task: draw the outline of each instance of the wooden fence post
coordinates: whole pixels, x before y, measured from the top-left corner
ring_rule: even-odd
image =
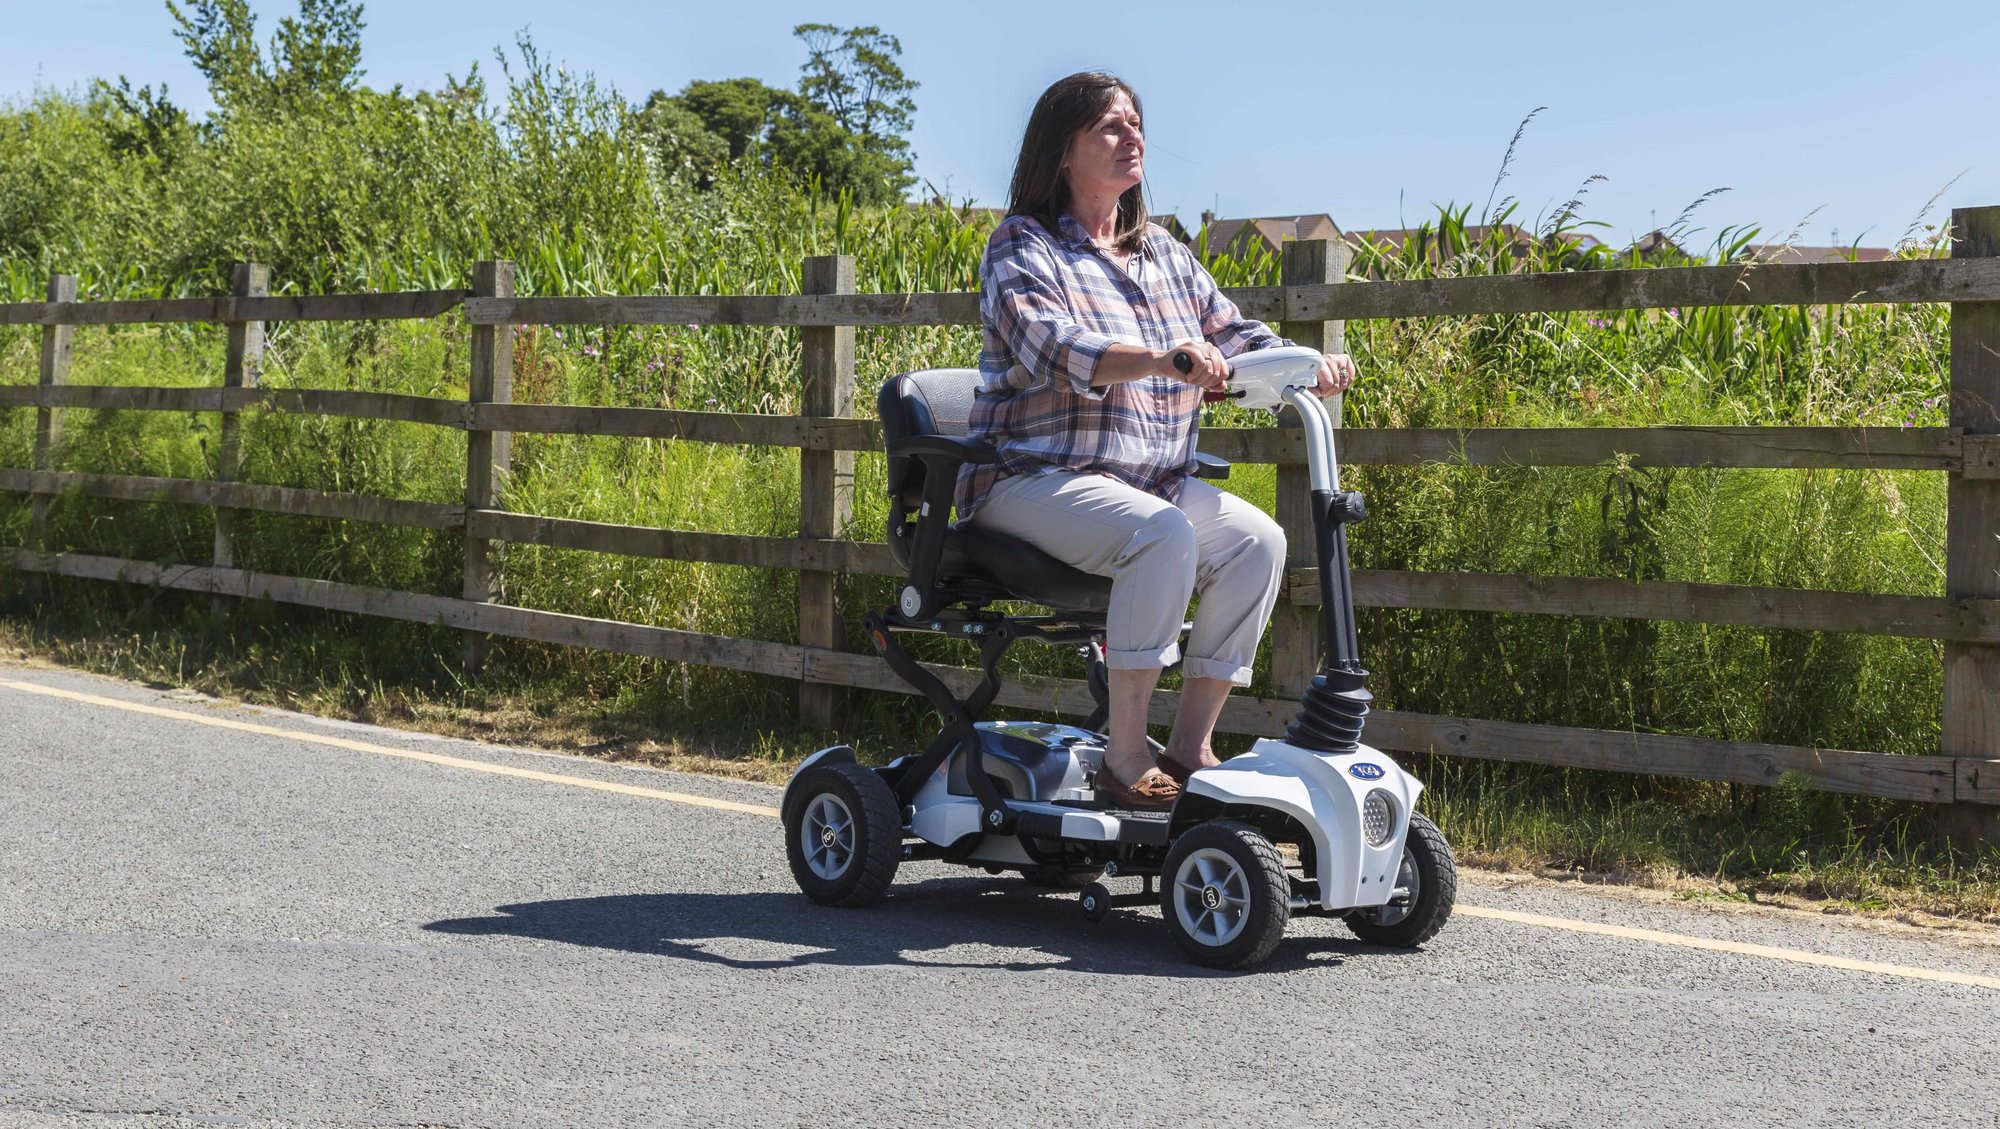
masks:
[[[1967,795],[1977,784],[1978,761],[2000,757],[2000,644],[1944,642],[1944,696],[1940,752],[1960,758],[1958,793]],[[2000,302],[1954,302],[1951,307],[1949,424],[1970,436],[2000,434]],[[1975,478],[1954,470],[1949,474],[1947,501],[1946,594],[1949,598],[2000,597],[2000,479]],[[1939,809],[1941,832],[1952,844],[1967,849],[2000,842],[2000,806],[1959,802]],[[1952,258],[2000,257],[2000,206],[1953,210]]]
[[[511,402],[514,328],[509,324],[471,326],[469,400],[471,404]],[[467,511],[492,508],[499,488],[511,466],[511,433],[467,427],[467,480],[465,502]],[[489,540],[473,535],[474,523],[467,521],[463,573],[463,596],[468,601],[491,602],[497,593]],[[514,263],[504,260],[486,260],[475,264],[471,297],[512,297],[514,293]],[[476,677],[484,667],[490,639],[484,632],[466,631],[464,639],[464,664],[468,674]]]
[[[1325,645],[1318,608],[1296,606],[1284,599],[1275,608],[1271,628],[1272,684],[1275,695],[1292,698],[1304,692],[1318,670]],[[1276,474],[1276,519],[1288,537],[1286,569],[1313,568],[1317,563],[1309,501],[1309,475],[1305,465],[1279,465]],[[1342,240],[1293,240],[1282,245],[1281,280],[1286,287],[1344,282],[1351,250]],[[1280,333],[1297,344],[1328,352],[1344,351],[1344,321],[1305,321],[1287,320],[1281,323]],[[1302,426],[1296,412],[1287,410],[1280,419],[1280,426],[1295,429]],[[1327,404],[1337,425],[1340,419],[1340,404],[1337,398]]]
[[[225,390],[221,416],[215,481],[226,483],[238,481],[240,470],[240,418],[228,397],[228,390],[254,388],[259,384],[265,337],[263,321],[233,320],[227,323],[227,341],[223,386]],[[234,568],[233,536],[236,511],[219,505],[214,510],[215,526],[213,561],[216,568]],[[236,263],[233,269],[231,293],[236,297],[260,297],[268,294],[269,268],[262,264]],[[212,609],[220,613],[227,600],[218,595],[212,599]]]
[[[845,417],[853,412],[855,377],[855,332],[852,326],[812,326],[801,329],[803,382],[800,415],[807,417]],[[800,535],[803,539],[841,537],[852,516],[853,452],[803,448],[800,455],[801,488]],[[836,602],[837,572],[800,571],[799,644],[808,647],[838,649],[844,636]],[[855,260],[850,256],[816,256],[804,260],[801,290],[808,294],[843,294],[855,292]],[[832,685],[807,682],[800,685],[800,720],[812,728],[834,728],[840,721],[842,690]]]
[[[74,326],[67,324],[43,324],[41,342],[39,384],[46,388],[67,383],[71,366]],[[37,408],[35,439],[31,465],[36,472],[53,471],[56,450],[60,444],[60,424],[54,408],[44,405]],[[37,491],[31,496],[31,545],[39,552],[47,551],[47,521],[53,493]],[[53,274],[48,282],[47,297],[48,302],[72,302],[76,300],[77,280],[75,275]]]

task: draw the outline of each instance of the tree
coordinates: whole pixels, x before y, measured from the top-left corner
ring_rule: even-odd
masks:
[[[280,96],[305,97],[352,91],[362,74],[360,33],[364,26],[361,0],[300,0],[297,16],[281,20],[272,44],[275,83]]]
[[[900,43],[871,26],[844,30],[827,24],[804,24],[794,30],[809,50],[797,93],[774,88],[752,78],[689,82],[676,96],[656,90],[634,116],[662,168],[691,175],[705,186],[726,162],[747,160],[818,180],[827,190],[850,190],[859,203],[883,204],[895,201],[915,181],[906,133],[916,106],[908,95],[916,86],[896,64]]]
[[[120,76],[115,85],[98,79],[92,89],[107,107],[106,136],[112,151],[123,156],[145,156],[168,166],[182,154],[193,134],[187,113],[169,100],[167,87],[163,83],[157,95],[150,84],[134,90],[126,77]]]
[[[691,81],[678,95],[670,96],[656,89],[636,115],[636,122],[662,168],[692,175],[698,184],[706,186],[727,163],[747,157],[768,162],[767,139],[771,124],[797,96],[768,86],[751,77],[716,81]]]
[[[827,191],[850,191],[858,204],[879,205],[895,202],[916,179],[911,175],[907,143],[896,137],[886,144],[870,144],[868,139],[850,132],[830,113],[801,99],[793,103],[772,128],[769,146],[773,164],[818,181]]]
[[[710,132],[727,143],[730,159],[737,159],[753,152],[766,139],[771,123],[796,99],[788,92],[770,87],[752,77],[726,80],[690,82],[680,96],[689,111],[696,115]]]
[[[844,30],[828,24],[802,24],[794,29],[794,35],[806,44],[809,54],[799,86],[800,95],[829,114],[844,130],[869,140],[910,130],[916,106],[907,95],[919,85],[906,77],[895,60],[900,54],[900,41],[872,26]]]
[[[655,90],[635,116],[635,124],[659,168],[669,175],[684,174],[705,188],[732,156],[729,142],[709,129],[702,117],[688,107],[683,97]]]
[[[901,50],[899,40],[873,26],[844,29],[828,24],[809,23],[796,26],[793,34],[807,46],[808,58],[801,68],[800,99],[773,132],[774,158],[796,172],[819,177],[826,187],[850,189],[861,203],[887,203],[899,198],[916,179],[912,174],[913,156],[902,134],[910,130],[916,106],[909,94],[919,85],[905,75],[897,61]]]
[[[165,0],[188,57],[207,80],[218,105],[227,108],[253,100],[295,101],[352,91],[363,72],[360,67],[363,4],[358,0],[299,0],[298,14],[281,19],[267,58],[255,38],[255,17],[245,0],[191,0],[186,11],[173,0]]]

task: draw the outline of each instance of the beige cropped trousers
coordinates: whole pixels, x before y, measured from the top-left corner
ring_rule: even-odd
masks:
[[[1255,652],[1279,592],[1286,552],[1284,531],[1257,507],[1198,479],[1186,479],[1178,505],[1100,474],[1059,470],[1003,478],[974,512],[970,525],[1020,538],[1075,569],[1112,578],[1106,635],[1106,665],[1123,669],[1163,668],[1181,657],[1184,675],[1249,685]],[[1183,658],[1176,649],[1191,595],[1201,596]]]

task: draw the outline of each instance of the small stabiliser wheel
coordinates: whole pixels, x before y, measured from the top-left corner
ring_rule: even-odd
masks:
[[[1417,947],[1435,936],[1447,921],[1455,904],[1456,868],[1451,848],[1435,824],[1422,814],[1412,814],[1395,882],[1398,893],[1388,905],[1357,910],[1344,916],[1349,929],[1361,940],[1390,947]]]
[[[1106,919],[1111,909],[1111,896],[1109,890],[1100,883],[1093,881],[1082,888],[1079,894],[1079,905],[1086,920],[1093,924],[1100,923]]]
[[[875,771],[849,761],[812,766],[793,783],[784,819],[789,864],[800,889],[812,900],[825,905],[866,906],[884,899],[901,858],[902,826],[894,793]]]
[[[1164,919],[1176,942],[1194,961],[1213,968],[1243,968],[1265,959],[1280,942],[1290,915],[1290,885],[1282,860],[1271,842],[1252,826],[1228,819],[1199,824],[1175,840],[1163,868],[1162,905]]]

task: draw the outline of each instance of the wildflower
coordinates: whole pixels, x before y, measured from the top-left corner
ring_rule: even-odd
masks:
[[[1678,307],[1669,307],[1666,312],[1667,316],[1677,318],[1680,314]]]
[[[687,323],[686,328],[693,330],[699,328],[699,323]]]

